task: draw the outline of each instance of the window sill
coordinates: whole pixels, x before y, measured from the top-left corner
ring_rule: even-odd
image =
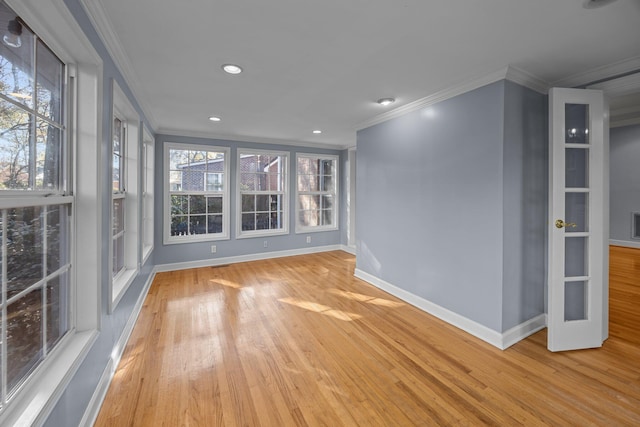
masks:
[[[126,291],[131,284],[138,273],[138,269],[126,269],[114,278],[112,285],[112,299],[110,308],[110,312],[113,312]]]
[[[267,230],[261,230],[257,231],[250,231],[238,232],[236,239],[258,238],[269,237],[284,235],[288,235],[290,231],[286,230],[269,231]]]
[[[328,227],[322,226],[324,227],[296,227],[295,233],[298,234],[314,233],[319,232],[325,232],[338,231],[340,227],[336,226],[332,226]]]
[[[40,365],[18,393],[15,399],[11,401],[5,413],[0,418],[0,425],[24,426],[41,425],[46,419],[85,357],[98,335],[97,330],[78,332],[70,332],[71,336],[54,351],[49,358]]]
[[[163,245],[184,244],[215,241],[229,240],[229,236],[226,234],[222,235],[217,235],[213,237],[209,235],[197,235],[177,237],[170,237],[163,240]],[[204,236],[206,237],[199,237]]]

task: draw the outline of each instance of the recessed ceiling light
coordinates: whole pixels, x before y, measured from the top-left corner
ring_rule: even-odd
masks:
[[[323,132],[320,130],[313,130],[313,134],[320,134]]]
[[[233,64],[223,64],[222,69],[226,72],[230,74],[240,74],[243,70],[240,66]]]
[[[383,106],[387,106],[392,104],[396,101],[395,100],[394,98],[382,98],[378,100],[377,99],[377,103]]]
[[[605,6],[617,0],[585,0],[582,6],[586,9],[593,9]]]
[[[210,116],[209,119],[210,121],[217,122],[221,121],[221,118],[216,116]]]

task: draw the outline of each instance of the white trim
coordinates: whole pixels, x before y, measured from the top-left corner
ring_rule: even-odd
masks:
[[[640,105],[638,106],[632,106],[630,107],[617,109],[610,111],[610,128],[628,126],[640,124]],[[638,88],[640,91],[640,86]]]
[[[499,70],[484,76],[465,81],[451,87],[445,89],[392,110],[360,123],[356,126],[356,130],[361,130],[397,117],[413,112],[476,89],[501,80],[510,80],[516,83],[542,93],[546,93],[550,86],[540,79],[528,73],[511,66],[507,66]]]
[[[354,274],[354,276],[420,309],[425,312],[434,316],[498,348],[503,350],[543,328],[546,323],[546,316],[542,314],[535,317],[502,333],[498,332],[434,303],[389,283],[377,277],[356,268]]]
[[[120,336],[111,353],[111,356],[96,387],[88,405],[78,426],[92,426],[96,420],[109,387],[134,328],[142,308],[145,300],[156,274],[155,268],[150,274],[138,298],[130,316]]]
[[[555,87],[576,87],[588,84],[592,82],[618,75],[624,74],[630,72],[640,69],[640,56],[637,56],[620,61],[573,75],[551,83],[550,86]]]
[[[340,164],[340,157],[336,155],[320,154],[314,153],[296,152],[295,156],[294,203],[294,210],[295,233],[298,234],[333,231],[339,230],[339,220],[340,178],[339,174]],[[334,201],[332,210],[333,220],[333,224],[328,226],[323,225],[319,226],[302,226],[300,223],[299,208],[298,167],[298,159],[303,158],[318,160],[331,160],[333,163],[333,188],[331,192],[324,192],[318,191],[318,196],[328,195],[333,196]],[[319,170],[318,177],[323,176]],[[308,194],[312,192],[302,192]]]
[[[152,109],[148,108],[149,102],[141,89],[140,80],[127,55],[118,36],[109,19],[100,0],[80,0],[80,2],[100,38],[104,44],[111,57],[120,71],[127,85],[133,94],[148,121],[153,129],[157,127],[157,122],[152,113]]]
[[[627,241],[621,240],[610,239],[609,241],[609,245],[625,247],[630,248],[635,248],[640,249],[640,242]]]
[[[230,228],[230,199],[231,201],[230,192],[231,182],[230,175],[231,149],[228,147],[203,145],[184,143],[165,141],[163,149],[163,184],[162,188],[163,206],[162,216],[163,222],[162,227],[163,245],[180,244],[185,244],[197,242],[229,240],[231,235]],[[223,183],[224,187],[222,192],[214,191],[209,192],[205,191],[176,191],[176,193],[186,195],[194,193],[205,195],[222,195],[223,199],[223,209],[222,213],[223,217],[223,229],[222,233],[215,233],[179,236],[171,236],[171,204],[170,197],[171,193],[170,188],[170,160],[169,155],[171,149],[182,150],[216,152],[224,154],[223,172],[224,176]]]
[[[156,132],[157,135],[162,135],[172,137],[187,137],[218,140],[228,142],[228,141],[248,143],[253,143],[279,145],[310,148],[344,150],[355,145],[355,133],[353,136],[353,141],[349,141],[344,144],[339,145],[327,143],[316,143],[293,140],[278,139],[255,136],[220,134],[215,133],[184,130],[174,130],[160,127]]]
[[[290,203],[291,171],[292,169],[290,152],[277,150],[245,148],[238,148],[236,158],[236,189],[235,193],[236,203],[236,224],[235,239],[258,238],[263,238],[289,234],[290,210]],[[277,194],[282,194],[283,216],[282,221],[283,227],[279,229],[257,230],[242,230],[242,213],[241,168],[241,159],[253,155],[264,155],[277,156],[284,160],[282,162],[283,176],[283,187],[282,191],[264,191],[264,195]],[[257,194],[257,191],[248,191],[248,193]]]
[[[344,245],[342,245],[340,249],[355,256],[357,255],[356,248],[356,246]]]
[[[328,245],[306,248],[259,253],[219,258],[185,262],[164,264],[156,265],[154,270],[157,272],[163,272],[205,267],[222,265],[261,260],[301,255],[340,250],[346,251],[345,246],[341,245]]]

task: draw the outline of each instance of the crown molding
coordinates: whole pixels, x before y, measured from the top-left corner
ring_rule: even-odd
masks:
[[[143,113],[152,128],[157,128],[157,123],[149,107],[149,103],[141,91],[141,87],[140,82],[122,45],[107,15],[101,0],[79,0],[88,16],[94,28],[99,36],[135,98]]]
[[[556,87],[568,87],[568,88],[588,85],[593,82],[615,76],[640,70],[640,56],[637,56],[590,70],[567,77],[557,81],[553,82],[551,86]]]
[[[587,86],[587,89],[601,89],[608,97],[618,97],[640,92],[640,72],[615,79]]]
[[[501,80],[509,80],[538,92],[546,94],[550,86],[544,81],[522,70],[511,66],[507,66],[499,70],[478,78],[468,80],[428,96],[409,103],[360,123],[356,126],[356,130],[361,130],[388,120],[399,117],[411,112],[419,110],[432,105],[476,89]]]
[[[635,125],[640,124],[640,105],[620,109],[612,110],[610,116],[610,127],[619,127]]]
[[[193,131],[187,131],[161,128],[156,131],[156,136],[161,135],[168,136],[194,138],[211,139],[239,142],[291,146],[333,150],[344,150],[355,146],[355,143],[338,144],[318,143],[281,139],[251,136],[221,134]],[[355,139],[355,133],[353,137]]]

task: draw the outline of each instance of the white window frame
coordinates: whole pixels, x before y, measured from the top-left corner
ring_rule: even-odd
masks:
[[[339,229],[339,194],[338,190],[339,186],[339,156],[334,155],[311,153],[296,153],[296,159],[295,202],[295,228],[296,233],[308,233],[315,232],[334,231]],[[305,158],[316,160],[330,160],[334,162],[333,173],[333,188],[327,191],[300,191],[298,184],[298,159]],[[324,195],[332,195],[334,202],[332,212],[333,224],[329,225],[307,226],[300,223],[300,212],[299,195],[316,195],[321,197]]]
[[[139,196],[140,192],[139,180],[140,162],[140,117],[135,109],[116,81],[112,79],[113,110],[111,124],[113,133],[113,121],[116,117],[121,120],[125,129],[123,141],[120,142],[124,147],[122,151],[124,155],[124,176],[120,177],[122,184],[122,191],[112,193],[112,202],[110,208],[111,222],[111,230],[113,230],[113,201],[117,199],[124,200],[124,268],[113,275],[114,238],[110,239],[109,250],[109,270],[111,278],[109,305],[110,312],[113,311],[139,272],[141,255],[140,228]],[[109,165],[112,165],[113,156],[111,154]],[[113,141],[113,134],[110,140]]]
[[[230,240],[230,216],[230,148],[226,147],[169,142],[164,143],[163,164],[163,233],[163,243],[166,245],[210,241]],[[170,149],[183,150],[206,151],[224,153],[223,174],[224,174],[222,191],[200,191],[196,192],[183,190],[184,186],[179,190],[173,192],[170,187]],[[171,236],[171,197],[172,193],[187,194],[222,195],[222,233],[196,234],[180,236]]]
[[[70,165],[72,182],[73,196],[71,256],[70,311],[69,331],[50,354],[31,374],[0,414],[0,425],[39,425],[43,423],[97,337],[100,319],[99,301],[102,278],[102,271],[100,259],[101,232],[96,225],[102,222],[100,206],[103,192],[100,182],[102,166],[100,147],[102,136],[102,59],[92,46],[62,0],[7,0],[7,4],[18,14],[67,66],[68,73],[72,78],[67,91],[67,134],[71,160]]]
[[[265,237],[289,234],[289,194],[290,178],[289,173],[290,153],[282,151],[253,149],[238,148],[236,163],[236,239]],[[283,176],[283,191],[264,191],[263,194],[282,194],[283,214],[282,222],[283,226],[281,229],[259,230],[242,230],[242,195],[248,193],[261,193],[253,191],[249,192],[241,190],[241,158],[246,155],[261,155],[280,156],[283,160],[282,164]]]
[[[143,236],[142,240],[143,244],[142,253],[142,263],[145,263],[153,250],[154,246],[154,198],[155,193],[154,189],[155,169],[155,141],[150,131],[145,126],[143,129],[143,172],[142,201],[143,206],[142,231]]]

